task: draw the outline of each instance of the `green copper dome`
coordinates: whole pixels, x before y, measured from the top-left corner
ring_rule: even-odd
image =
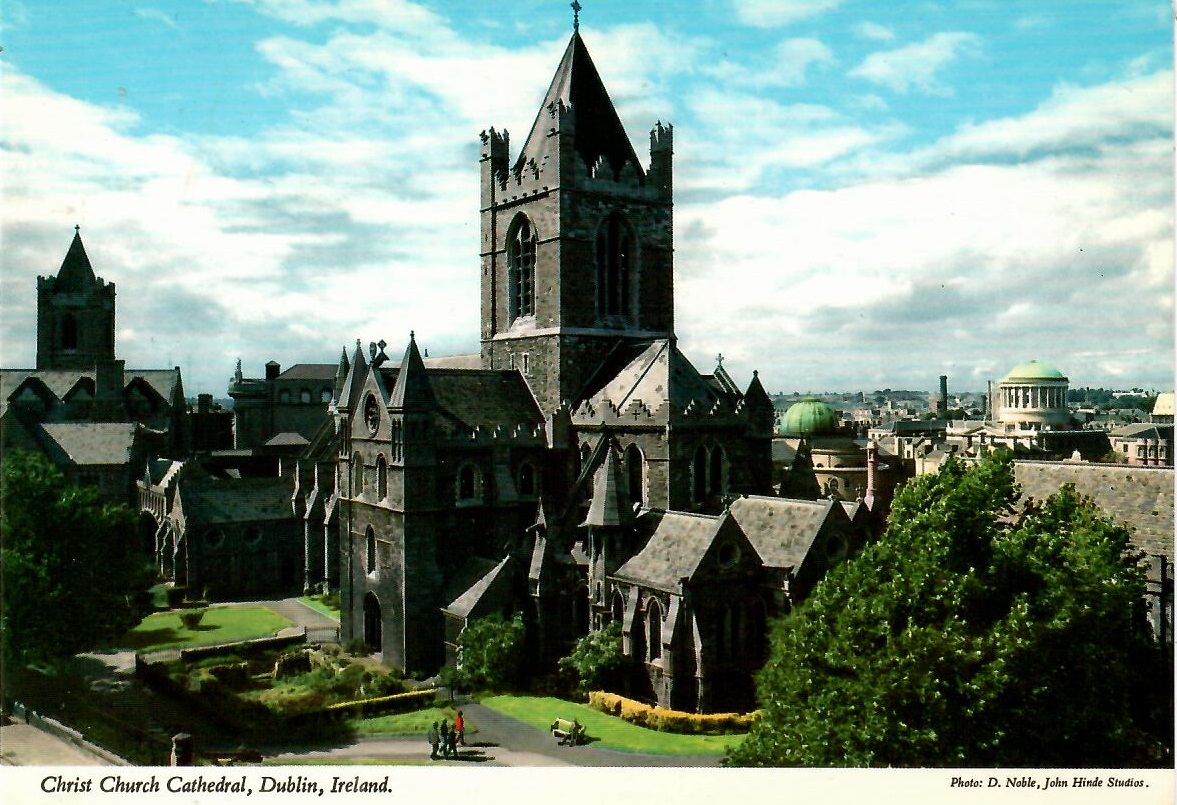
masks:
[[[1048,363],[1036,360],[1032,360],[1018,364],[1006,376],[1005,381],[1024,380],[1039,380],[1043,379],[1058,380],[1064,380],[1068,379],[1059,370]]]
[[[783,417],[780,432],[788,436],[806,436],[832,433],[838,430],[839,422],[834,410],[827,404],[817,399],[807,398],[800,400],[789,408]]]

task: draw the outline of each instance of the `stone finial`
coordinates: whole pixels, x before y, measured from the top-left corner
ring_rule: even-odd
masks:
[[[579,15],[582,8],[578,0],[574,0],[570,5],[574,12],[574,32],[579,32]]]

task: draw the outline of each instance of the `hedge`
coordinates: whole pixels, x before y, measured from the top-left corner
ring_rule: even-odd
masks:
[[[645,728],[674,733],[715,735],[747,732],[759,717],[758,711],[746,714],[732,713],[698,714],[672,710],[646,704],[614,694],[596,690],[589,693],[589,707]]]
[[[406,705],[420,705],[436,696],[437,688],[428,688],[403,693],[327,705],[322,708],[322,713],[349,713],[355,716],[368,715],[393,710]]]

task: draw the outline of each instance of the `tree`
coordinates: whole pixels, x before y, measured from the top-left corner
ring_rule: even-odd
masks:
[[[1135,691],[1144,683],[1168,688],[1167,678],[1147,680],[1142,671],[1154,653],[1143,623],[1144,578],[1125,531],[1068,486],[1040,504],[1013,509],[1019,495],[1008,454],[987,458],[973,467],[949,460],[938,474],[917,478],[897,493],[885,535],[853,560],[832,569],[807,600],[773,626],[771,657],[756,679],[764,717],[727,761],[734,765],[834,766],[1117,766],[1144,763],[1158,744],[1143,737]]]
[[[69,485],[60,471],[41,454],[16,452],[5,456],[0,477],[0,572],[3,582],[0,598],[0,642],[6,663],[49,661],[100,646],[136,625],[151,608],[147,594],[152,567],[135,540],[135,516],[128,506],[101,503],[95,488]]]
[[[521,617],[517,615],[509,622],[496,615],[478,619],[470,623],[461,633],[459,645],[457,666],[448,676],[452,686],[468,690],[485,689],[508,689],[518,681],[524,656],[525,628]]]
[[[634,666],[633,658],[625,655],[623,647],[620,621],[612,621],[601,630],[587,634],[579,639],[571,653],[559,661],[560,671],[574,678],[578,691],[583,694],[595,689],[617,692],[624,686],[628,675]]]

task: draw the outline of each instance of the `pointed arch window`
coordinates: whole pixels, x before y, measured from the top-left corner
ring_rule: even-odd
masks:
[[[529,462],[525,462],[520,466],[518,478],[518,493],[522,496],[528,497],[537,495],[536,473],[534,465]]]
[[[646,609],[648,633],[648,661],[655,661],[661,657],[662,641],[661,633],[662,627],[662,619],[659,605],[656,600],[650,599]]]
[[[633,237],[628,223],[621,214],[615,211],[603,221],[597,233],[596,252],[597,308],[600,317],[628,316],[631,310],[633,271]]]
[[[625,455],[625,462],[628,478],[628,490],[630,503],[643,503],[645,498],[645,467],[644,458],[640,449],[636,444],[632,444],[627,447]]]
[[[534,295],[536,252],[536,235],[531,223],[526,216],[520,214],[515,218],[508,232],[507,243],[507,257],[509,284],[510,320],[523,316],[535,315]]]
[[[353,455],[352,462],[353,484],[353,497],[357,497],[363,493],[364,485],[364,471],[363,460],[359,452]]]
[[[77,321],[73,313],[66,313],[62,321],[62,348],[68,350],[76,350],[78,347],[78,326]]]
[[[717,444],[710,452],[710,461],[708,483],[708,490],[711,495],[722,495],[725,491],[724,465],[725,465],[723,448]]]
[[[387,462],[383,454],[377,456],[377,487],[376,494],[378,499],[384,499],[388,497],[388,477]]]
[[[701,445],[695,451],[692,467],[693,493],[692,498],[695,503],[702,503],[706,498],[708,488],[707,483],[708,455],[706,448]]]
[[[376,572],[377,559],[376,540],[374,529],[369,525],[365,533],[366,548],[366,570],[368,574],[372,574]]]

